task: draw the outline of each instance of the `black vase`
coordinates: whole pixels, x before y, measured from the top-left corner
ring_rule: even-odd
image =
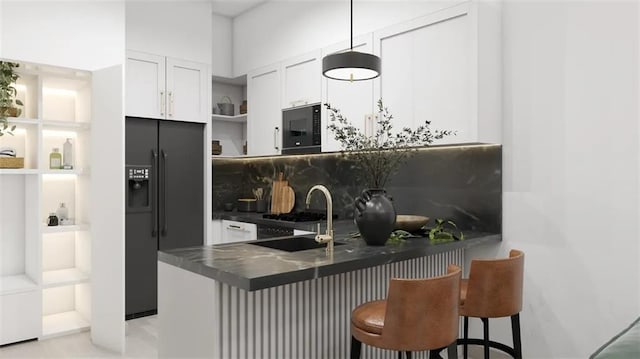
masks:
[[[377,246],[381,246],[385,244],[394,228],[396,219],[396,212],[392,201],[386,194],[385,189],[367,189],[362,192],[360,197],[357,197],[355,201],[355,220],[361,236],[368,245]]]

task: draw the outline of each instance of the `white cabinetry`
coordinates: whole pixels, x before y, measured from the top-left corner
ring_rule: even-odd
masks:
[[[276,64],[253,71],[248,74],[247,83],[248,114],[247,123],[247,149],[248,155],[280,155],[282,140],[281,124],[282,126],[280,65]]]
[[[17,127],[14,136],[3,136],[0,140],[0,147],[8,146],[16,149],[18,157],[25,157],[25,169],[0,169],[0,329],[0,345],[33,338],[41,338],[86,329],[91,321],[91,242],[89,205],[91,128],[92,88],[92,76],[89,72],[23,63],[19,69],[18,96],[25,104],[23,117],[8,120]],[[73,169],[49,169],[49,156],[53,148],[61,148],[68,138],[73,145]],[[55,211],[64,202],[73,225],[48,227],[46,223],[48,214]]]
[[[340,109],[341,113],[355,126],[364,132],[367,128],[365,121],[365,116],[374,112],[373,85],[373,81],[356,81],[352,82],[331,80],[323,77],[322,96],[322,102],[329,103],[332,107]],[[327,127],[330,123],[329,111],[323,108],[322,115],[322,152],[337,151],[341,149],[340,143],[336,141],[333,134]],[[369,34],[354,38],[354,50],[367,53],[373,52],[373,35]],[[344,41],[344,42],[327,47],[322,50],[322,57],[335,53],[350,51],[350,41]]]
[[[321,68],[321,51],[317,50],[298,57],[281,62],[282,84],[282,109],[317,103],[321,101]]]
[[[222,243],[230,243],[257,240],[257,225],[255,224],[235,221],[222,220]]]
[[[247,113],[240,114],[240,106],[247,98],[247,76],[242,76],[235,78],[226,78],[214,76],[212,83],[212,106],[219,111],[218,103],[228,102],[227,97],[234,105],[234,116],[228,116],[217,114],[212,114],[211,136],[212,140],[218,141],[222,147],[221,156],[239,156],[244,154],[244,146],[247,140]]]
[[[207,122],[209,117],[208,82],[208,72],[207,65],[129,50],[127,54],[126,71],[126,116],[176,120],[190,122]]]
[[[394,116],[394,128],[398,130],[405,126],[414,128],[429,120],[433,129],[447,129],[457,131],[457,135],[444,139],[438,143],[453,143],[483,141],[490,142],[500,142],[500,82],[499,73],[500,55],[499,46],[500,36],[499,5],[472,2],[462,4],[407,22],[374,32],[374,53],[382,59],[382,75],[374,82],[374,99],[381,98]]]

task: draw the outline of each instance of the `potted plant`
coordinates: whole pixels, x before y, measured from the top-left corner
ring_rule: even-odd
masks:
[[[363,133],[341,114],[339,110],[328,104],[324,104],[329,111],[330,123],[328,127],[342,147],[343,154],[352,158],[358,169],[357,175],[366,188],[355,202],[355,221],[364,240],[370,245],[384,245],[394,227],[396,215],[392,202],[386,195],[385,186],[402,165],[417,151],[417,146],[428,146],[435,140],[456,134],[450,130],[430,130],[430,120],[415,129],[404,128],[399,131],[393,131],[393,117],[380,99],[377,104],[378,110],[375,134],[368,136]]]
[[[23,106],[23,104],[20,100],[16,98],[17,91],[14,85],[19,78],[19,76],[14,70],[19,67],[18,63],[4,61],[0,61],[0,136],[2,136],[6,133],[13,135],[13,131],[15,130],[15,126],[9,126],[8,117],[19,117],[22,111],[18,106]]]

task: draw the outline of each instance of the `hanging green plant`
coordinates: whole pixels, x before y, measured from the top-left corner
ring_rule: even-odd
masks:
[[[10,117],[19,117],[23,110],[19,106],[23,106],[23,104],[20,100],[16,98],[17,92],[15,85],[17,81],[20,77],[15,70],[20,65],[16,63],[4,61],[0,61],[0,136],[7,134],[13,135],[16,125],[10,126],[8,119]]]

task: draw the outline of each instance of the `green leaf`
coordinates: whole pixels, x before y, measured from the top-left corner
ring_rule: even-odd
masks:
[[[15,99],[16,104],[22,106],[24,106],[23,102],[21,100],[17,99]]]

